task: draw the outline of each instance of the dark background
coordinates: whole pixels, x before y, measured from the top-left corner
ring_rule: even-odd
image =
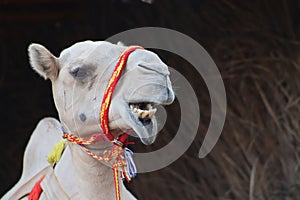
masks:
[[[295,0],[266,0],[242,1],[221,0],[217,1],[201,0],[156,0],[152,5],[136,0],[87,1],[71,0],[0,0],[0,115],[1,150],[0,173],[0,196],[6,192],[18,179],[21,174],[23,152],[31,133],[40,119],[46,116],[57,117],[51,94],[50,82],[42,79],[30,69],[27,53],[27,46],[33,42],[41,43],[58,56],[61,50],[76,42],[88,39],[93,40],[103,40],[119,32],[134,28],[148,26],[157,26],[173,29],[188,35],[199,42],[209,53],[217,64],[224,80],[228,101],[228,108],[226,122],[221,138],[209,156],[200,160],[197,155],[210,118],[210,102],[206,87],[202,80],[187,62],[175,55],[165,52],[157,51],[165,62],[179,71],[189,80],[197,94],[201,111],[201,121],[197,137],[187,152],[179,159],[167,168],[151,173],[141,174],[128,186],[139,199],[193,199],[300,199],[299,164],[300,105],[299,54],[300,2]],[[135,151],[150,151],[167,144],[176,132],[180,117],[178,113],[179,106],[177,101],[168,108],[168,120],[155,145],[145,147],[139,143],[133,147]]]

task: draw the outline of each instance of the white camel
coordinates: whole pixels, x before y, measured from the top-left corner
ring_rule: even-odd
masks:
[[[43,77],[51,80],[54,100],[59,116],[59,121],[53,118],[42,119],[33,133],[25,151],[23,165],[23,173],[18,183],[0,199],[21,199],[26,197],[34,185],[40,178],[41,174],[50,173],[53,179],[43,184],[48,187],[54,191],[43,191],[39,199],[71,199],[104,200],[115,199],[115,191],[113,173],[110,167],[96,160],[87,154],[79,145],[68,143],[60,161],[54,167],[47,162],[47,157],[52,148],[62,138],[62,128],[67,132],[85,138],[100,132],[99,118],[101,103],[105,89],[115,66],[121,54],[126,47],[102,41],[97,42],[85,41],[76,44],[64,50],[58,58],[40,44],[31,44],[28,49],[31,64],[34,70]],[[154,106],[158,104],[170,104],[174,99],[174,94],[171,85],[168,68],[155,53],[142,49],[138,49],[131,53],[128,59],[127,64],[113,94],[109,114],[109,128],[115,137],[130,129],[136,133],[143,143],[147,145],[154,142],[157,129]],[[136,199],[125,187],[120,179],[120,195],[122,200]],[[108,141],[89,145],[88,149],[99,149],[94,152],[110,148],[113,144]]]

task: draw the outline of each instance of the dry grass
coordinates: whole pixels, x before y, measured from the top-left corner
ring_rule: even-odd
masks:
[[[280,199],[300,199],[299,170],[300,122],[300,89],[299,44],[296,37],[298,28],[294,22],[293,7],[283,0],[271,5],[266,1],[258,1],[238,3],[226,0],[214,2],[209,2],[203,5],[206,9],[201,13],[190,13],[185,16],[196,20],[189,20],[196,26],[191,26],[191,32],[206,48],[210,53],[219,67],[225,82],[228,101],[227,119],[222,136],[211,154],[203,160],[197,159],[197,152],[207,127],[210,114],[210,104],[205,87],[199,83],[199,77],[191,81],[198,94],[201,110],[201,125],[196,141],[186,154],[169,167],[158,172],[142,175],[132,186],[138,195],[144,199],[247,199],[251,200]],[[170,63],[178,69],[189,64],[174,58],[167,58]],[[164,133],[171,136],[161,136],[169,139],[176,131],[169,122]],[[192,77],[192,72],[184,72],[188,79]],[[203,26],[210,35],[204,35]],[[279,10],[283,11],[279,14],[275,14]],[[194,33],[199,31],[199,35]]]

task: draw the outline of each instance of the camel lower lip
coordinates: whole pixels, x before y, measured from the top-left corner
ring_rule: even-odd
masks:
[[[145,126],[149,125],[151,123],[151,119],[147,118],[146,119],[140,118],[138,118],[141,123]]]
[[[152,124],[152,118],[141,118],[137,116],[131,111],[130,112],[131,118],[134,120],[137,125],[146,127]]]

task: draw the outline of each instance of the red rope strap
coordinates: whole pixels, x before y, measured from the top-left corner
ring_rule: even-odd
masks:
[[[109,115],[109,109],[111,101],[112,96],[117,83],[118,82],[125,67],[127,62],[127,60],[130,54],[137,49],[143,49],[142,47],[136,46],[130,46],[122,53],[118,62],[110,79],[107,88],[106,88],[102,102],[100,116],[100,122],[102,129],[103,133],[107,136],[110,141],[112,141],[115,139],[113,135],[109,132],[109,118],[108,113]]]

